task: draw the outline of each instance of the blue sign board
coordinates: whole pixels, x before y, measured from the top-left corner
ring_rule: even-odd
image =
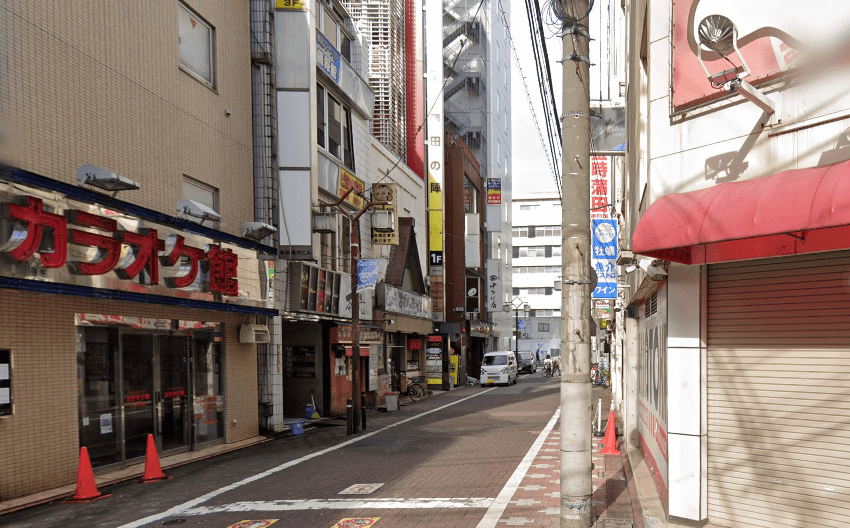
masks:
[[[362,260],[357,260],[357,292],[375,288],[381,263],[381,259],[366,259]]]
[[[318,30],[316,33],[316,57],[318,66],[323,70],[337,83],[339,83],[340,67],[341,55],[334,47]]]
[[[615,299],[617,295],[617,278],[616,263],[618,247],[617,242],[617,223],[615,219],[592,219],[591,252],[591,265],[597,273],[598,279],[597,287],[592,293],[592,299]]]

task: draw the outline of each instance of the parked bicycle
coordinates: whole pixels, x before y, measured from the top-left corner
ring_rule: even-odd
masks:
[[[426,393],[424,387],[420,382],[420,378],[412,378],[407,380],[406,390],[401,390],[401,382],[400,375],[397,374],[393,376],[395,389],[399,392],[400,395],[409,397],[412,401],[417,402],[423,398]]]

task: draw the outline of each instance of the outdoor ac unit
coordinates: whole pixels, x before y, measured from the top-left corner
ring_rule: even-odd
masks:
[[[270,343],[270,333],[268,328],[266,325],[252,324],[244,324],[240,326],[239,337],[239,342],[244,344],[263,343]]]

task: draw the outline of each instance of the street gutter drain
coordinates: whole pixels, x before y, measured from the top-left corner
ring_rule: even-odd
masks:
[[[177,519],[172,519],[162,522],[162,525],[174,525],[181,524],[186,522],[186,519],[180,518],[175,518]]]

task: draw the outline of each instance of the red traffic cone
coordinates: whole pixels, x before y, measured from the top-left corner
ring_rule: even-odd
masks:
[[[607,424],[605,436],[603,442],[605,446],[601,453],[606,454],[619,455],[620,453],[617,448],[616,443],[616,430],[614,410],[611,408]]]
[[[166,477],[161,468],[155,444],[155,441],[152,434],[148,434],[147,444],[145,468],[143,477],[140,482],[147,483],[169,479],[172,477]]]
[[[75,494],[65,502],[75,503],[90,502],[111,496],[109,494],[103,494],[98,491],[94,477],[92,468],[86,447],[81,447],[80,456]]]

